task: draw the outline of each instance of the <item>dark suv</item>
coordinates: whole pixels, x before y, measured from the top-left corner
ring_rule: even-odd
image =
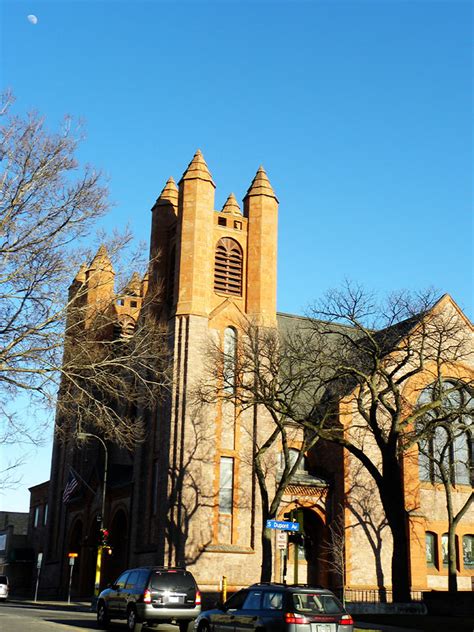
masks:
[[[141,567],[128,570],[122,573],[114,583],[100,593],[97,603],[97,622],[99,628],[106,629],[110,619],[127,619],[127,630],[134,631],[137,623],[146,622],[150,627],[162,623],[174,623],[178,625],[181,632],[187,632],[191,622],[201,613],[201,596],[194,578],[190,572],[180,568],[156,567]]]
[[[273,583],[265,583],[253,585],[236,593],[223,604],[212,610],[203,612],[194,622],[194,630],[198,632],[222,632],[232,630],[236,632],[250,631],[267,632],[353,632],[353,620],[333,593],[327,589],[302,585],[289,585]]]

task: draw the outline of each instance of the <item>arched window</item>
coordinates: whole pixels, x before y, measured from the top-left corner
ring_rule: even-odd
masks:
[[[230,238],[221,238],[217,244],[215,254],[214,283],[214,290],[219,293],[240,296],[242,295],[242,286],[243,256],[241,247],[236,241]]]
[[[426,560],[427,566],[432,567],[437,566],[437,537],[435,533],[430,532],[426,532],[425,536],[426,548]]]
[[[417,423],[417,431],[420,437],[418,442],[419,454],[419,479],[433,483],[442,481],[443,477],[453,484],[473,484],[474,475],[473,458],[474,414],[474,400],[465,385],[452,382],[444,382],[441,386],[437,384],[431,385],[422,392],[418,400],[418,406],[422,406],[439,401],[441,402],[428,411],[424,417]],[[442,392],[440,397],[440,387]]]
[[[131,317],[126,315],[122,315],[116,323],[114,323],[114,327],[113,336],[115,340],[126,340],[131,338],[135,332],[136,324],[135,320]]]
[[[469,534],[463,536],[462,543],[462,548],[464,568],[472,570],[474,567],[474,535]]]
[[[224,380],[224,390],[230,393],[234,393],[236,385],[236,370],[237,348],[237,331],[232,327],[227,327],[224,332],[224,372],[223,376]]]
[[[288,465],[291,471],[298,459],[300,452],[299,450],[294,448],[290,448],[288,452]],[[308,474],[306,466],[306,460],[304,454],[301,459],[295,472],[295,474]],[[283,470],[285,466],[285,457],[283,451],[280,454],[280,469]]]

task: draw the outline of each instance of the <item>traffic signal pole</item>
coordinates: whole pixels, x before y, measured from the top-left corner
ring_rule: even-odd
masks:
[[[96,601],[100,591],[101,570],[102,560],[102,552],[105,545],[109,544],[102,541],[105,530],[104,525],[105,502],[106,498],[107,472],[108,472],[108,451],[105,442],[98,436],[94,434],[85,432],[79,432],[76,437],[80,440],[86,440],[89,438],[93,438],[100,442],[104,450],[104,471],[102,493],[101,511],[100,520],[100,534],[101,540],[98,546],[97,552],[96,567],[94,590],[94,600]]]

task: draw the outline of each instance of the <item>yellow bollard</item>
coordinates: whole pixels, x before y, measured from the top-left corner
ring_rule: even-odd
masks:
[[[227,578],[226,576],[222,576],[222,594],[221,596],[223,604],[227,599]]]
[[[94,597],[98,597],[100,590],[101,571],[102,553],[103,546],[99,545],[98,547],[96,563],[95,585],[94,590]]]

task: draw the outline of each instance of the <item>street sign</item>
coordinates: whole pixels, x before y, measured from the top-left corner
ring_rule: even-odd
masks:
[[[37,569],[40,569],[41,567],[43,557],[43,553],[41,552],[39,552],[37,558]]]
[[[287,548],[288,540],[287,532],[279,530],[276,535],[276,543],[277,549],[284,550]]]
[[[285,531],[299,531],[299,527],[300,527],[299,523],[295,522],[282,521],[272,520],[266,520],[266,528],[271,529],[275,529]]]

